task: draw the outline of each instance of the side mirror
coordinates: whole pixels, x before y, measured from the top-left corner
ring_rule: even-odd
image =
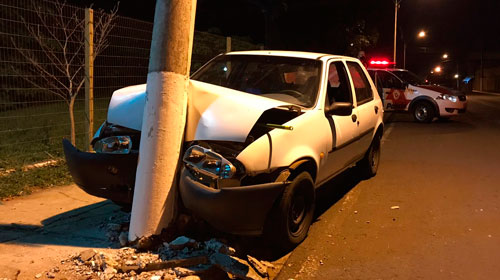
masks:
[[[326,107],[326,112],[328,115],[332,115],[347,116],[351,115],[352,113],[353,104],[349,102],[335,102],[332,104],[327,108]]]

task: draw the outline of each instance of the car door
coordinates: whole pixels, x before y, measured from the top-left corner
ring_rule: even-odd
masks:
[[[387,111],[398,111],[405,110],[406,106],[408,103],[405,97],[405,93],[406,87],[402,81],[397,77],[393,74],[384,70],[380,70],[382,71],[377,71],[377,77],[380,81],[383,86],[384,98],[384,109]]]
[[[357,154],[356,139],[358,135],[357,118],[357,109],[353,106],[351,114],[344,116],[324,114],[329,123],[332,135],[332,141],[328,146],[328,152],[325,156],[325,163],[320,169],[318,177],[318,182],[325,181],[342,170],[354,160]],[[325,96],[325,109],[335,102],[349,102],[354,104],[352,89],[344,62],[338,60],[329,62],[327,68],[328,74],[327,81],[327,85],[324,90],[327,91],[321,96]]]
[[[356,99],[357,114],[358,142],[359,147],[358,156],[362,156],[367,150],[371,142],[375,126],[378,118],[377,115],[381,113],[382,110],[381,105],[379,100],[374,98],[374,92],[367,76],[363,68],[359,63],[352,61],[348,61],[346,62],[351,82],[353,92],[354,91]]]

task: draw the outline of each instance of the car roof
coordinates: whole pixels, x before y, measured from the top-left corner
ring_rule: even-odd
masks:
[[[250,51],[236,51],[227,53],[227,55],[263,55],[276,56],[295,57],[311,59],[319,59],[323,60],[335,58],[338,59],[344,59],[355,60],[355,58],[345,56],[337,55],[322,53],[307,52],[297,51],[288,51],[266,50],[254,50]]]

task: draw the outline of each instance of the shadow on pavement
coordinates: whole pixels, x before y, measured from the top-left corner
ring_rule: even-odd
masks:
[[[359,183],[362,181],[361,177],[357,172],[356,168],[350,168],[345,171],[329,181],[316,190],[316,202],[315,217],[315,221],[326,211],[340,200],[352,189]]]
[[[106,225],[116,219],[127,214],[120,211],[120,207],[109,201],[104,201],[62,213],[41,221],[41,225],[19,224],[15,223],[7,224],[0,224],[0,243],[10,243],[34,246],[49,245],[61,245],[83,247],[105,248],[112,247],[119,247],[119,243],[110,241],[107,236],[107,229]]]

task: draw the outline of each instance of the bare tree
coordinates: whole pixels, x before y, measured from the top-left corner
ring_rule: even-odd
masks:
[[[85,22],[82,10],[70,7],[65,3],[57,0],[52,2],[44,1],[44,6],[40,6],[33,2],[33,10],[36,14],[38,23],[31,23],[22,18],[26,30],[37,50],[25,48],[12,40],[14,47],[32,67],[29,71],[34,75],[20,75],[34,87],[47,91],[64,100],[68,106],[71,129],[71,142],[75,146],[75,133],[74,106],[75,100],[85,82],[85,57],[84,53],[85,41]],[[116,17],[117,6],[109,14],[101,11],[94,13],[94,59],[109,45],[106,39],[113,27],[113,21]],[[12,68],[18,73],[19,69]]]

